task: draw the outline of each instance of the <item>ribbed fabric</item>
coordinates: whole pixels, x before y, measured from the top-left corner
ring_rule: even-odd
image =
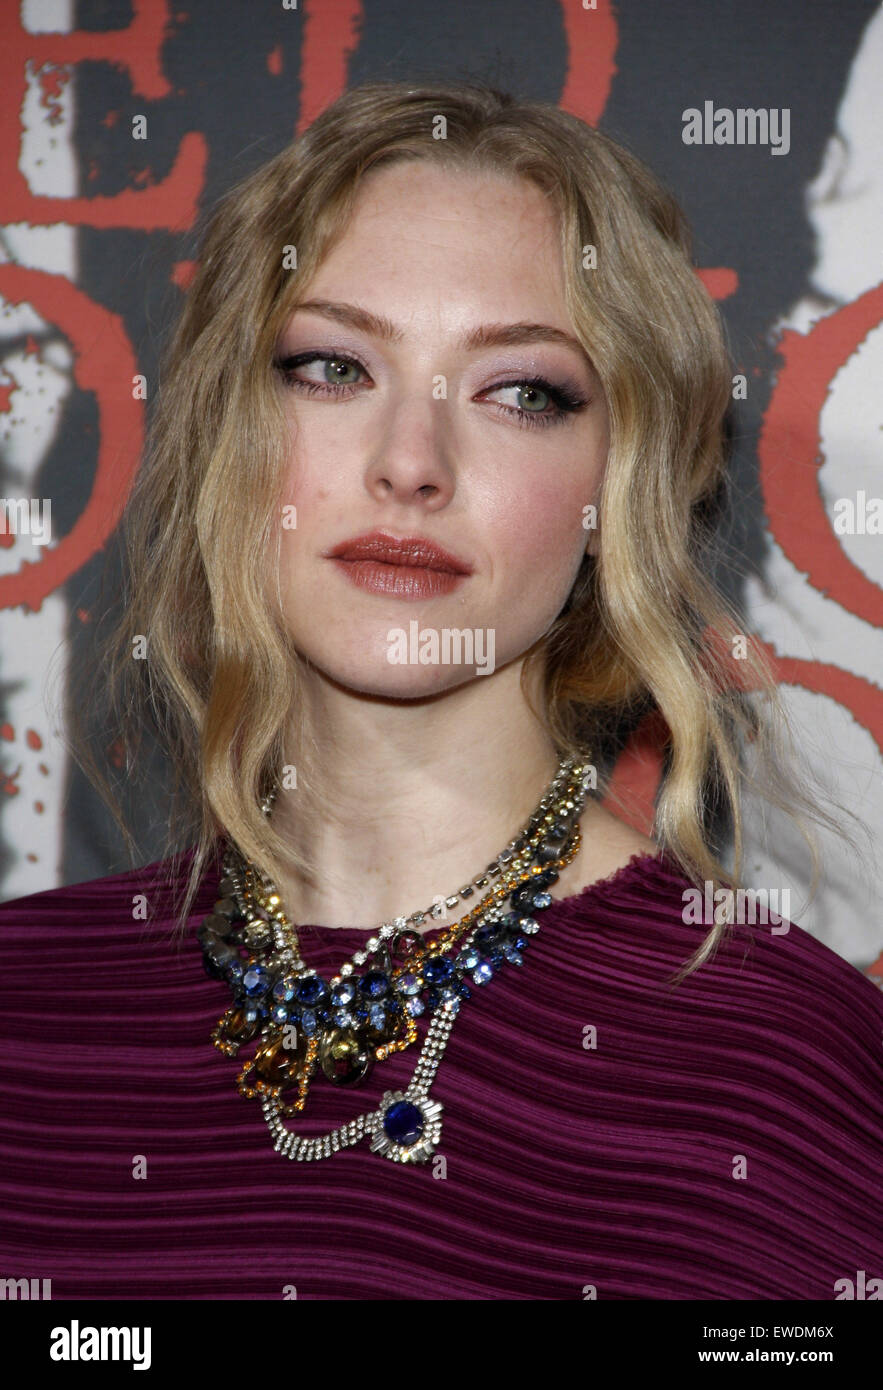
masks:
[[[543,911],[521,968],[510,965],[462,1006],[432,1091],[445,1108],[439,1154],[426,1165],[396,1164],[362,1144],[316,1163],[292,1162],[275,1153],[258,1104],[235,1091],[237,1064],[210,1045],[209,1033],[230,1000],[226,986],[205,976],[195,930],[218,893],[215,867],[205,878],[186,940],[172,942],[168,916],[150,927],[131,917],[135,894],[154,894],[154,867],[25,897],[0,906],[3,960],[0,1278],[52,1278],[52,1298],[235,1299],[300,1299],[584,1299],[592,1286],[600,1299],[834,1299],[837,1280],[883,1277],[879,1190],[883,1165],[883,996],[858,970],[796,926],[781,936],[749,925],[675,991],[666,982],[706,933],[681,921],[684,878],[669,859],[637,856],[611,877]],[[347,1091],[316,1077],[300,1130],[316,1135],[376,1106],[386,1089],[405,1088],[417,1060],[415,1047],[376,1066],[364,1086]],[[304,927],[305,960],[328,975],[366,938],[364,930]]]

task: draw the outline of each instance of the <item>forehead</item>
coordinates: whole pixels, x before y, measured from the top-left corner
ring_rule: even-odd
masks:
[[[467,294],[493,300],[502,296],[521,302],[524,312],[564,301],[559,220],[552,202],[536,185],[526,179],[494,171],[453,168],[429,161],[411,160],[371,171],[361,182],[349,220],[317,269],[312,290],[376,296],[399,293],[406,296]]]
[[[447,162],[440,159],[414,159],[401,160],[369,170],[360,180],[356,204],[363,210],[378,210],[395,202],[410,201],[415,211],[420,211],[425,200],[433,198],[489,211],[496,209],[518,210],[525,215],[543,215],[552,208],[548,198],[534,182],[502,169]]]

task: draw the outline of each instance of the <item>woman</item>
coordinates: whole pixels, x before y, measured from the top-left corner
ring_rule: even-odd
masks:
[[[297,141],[230,194],[213,217],[166,366],[147,456],[127,514],[130,594],[98,684],[122,713],[127,774],[139,772],[138,729],[153,716],[196,815],[191,846],[176,827],[160,864],[4,905],[5,946],[23,965],[7,1043],[18,1148],[9,1166],[14,1250],[62,1296],[466,1298],[836,1298],[839,1280],[883,1275],[883,1249],[871,1226],[880,1157],[880,996],[854,968],[790,922],[740,922],[725,891],[740,885],[742,744],[776,750],[776,692],[759,654],[729,660],[739,621],[707,581],[712,508],[724,480],[723,424],[731,377],[717,313],[692,268],[677,206],[638,161],[570,115],[474,86],[374,84],[348,91]],[[630,728],[649,715],[666,731],[666,765],[652,840],[600,805],[604,769]],[[782,773],[768,793],[806,816],[829,819]],[[736,865],[729,875],[714,853],[715,825],[730,814]],[[46,1048],[48,1025],[63,1046],[63,1080]],[[714,916],[690,911],[695,888],[718,904]]]

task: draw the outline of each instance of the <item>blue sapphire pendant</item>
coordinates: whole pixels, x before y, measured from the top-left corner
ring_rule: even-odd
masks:
[[[379,1111],[379,1123],[371,1143],[371,1150],[398,1162],[426,1162],[434,1152],[440,1139],[442,1107],[440,1103],[430,1099],[427,1093],[410,1089],[406,1092],[385,1092]]]

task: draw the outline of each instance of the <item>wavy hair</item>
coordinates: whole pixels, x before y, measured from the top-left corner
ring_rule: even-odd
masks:
[[[691,264],[688,230],[676,201],[636,156],[571,114],[548,104],[520,100],[483,84],[372,82],[352,88],[326,109],[303,134],[226,194],[204,220],[195,275],[165,353],[144,456],[122,520],[125,595],[79,709],[103,709],[103,736],[117,728],[117,765],[138,776],[141,731],[151,726],[177,775],[166,852],[174,858],[188,829],[196,843],[176,926],[183,930],[212,849],[224,835],[273,879],[286,861],[311,874],[260,811],[260,803],[281,770],[285,725],[297,713],[303,666],[282,619],[279,574],[282,492],[290,445],[274,357],[275,344],[317,266],[345,229],[364,174],[392,162],[415,160],[529,180],[548,196],[558,217],[568,312],[604,388],[610,421],[610,449],[602,487],[597,555],[586,557],[562,612],[525,661],[521,683],[540,666],[540,717],[558,751],[591,760],[648,715],[664,733],[665,760],[654,825],[656,839],[694,883],[741,885],[743,851],[741,797],[747,781],[795,819],[812,852],[814,895],[819,857],[805,819],[840,828],[806,791],[781,755],[788,722],[768,661],[755,643],[734,661],[732,642],[746,631],[739,615],[711,581],[716,514],[726,497],[726,416],[733,372],[719,314]],[[73,755],[104,794],[133,854],[132,839],[80,727]],[[733,830],[734,870],[727,872],[713,848],[712,820],[722,815]],[[730,924],[716,922],[678,977],[680,981],[713,953]],[[306,748],[303,771],[309,786],[321,786],[315,748]],[[745,767],[745,742],[752,744],[766,775],[761,783]],[[584,247],[596,247],[597,268],[584,270]]]

